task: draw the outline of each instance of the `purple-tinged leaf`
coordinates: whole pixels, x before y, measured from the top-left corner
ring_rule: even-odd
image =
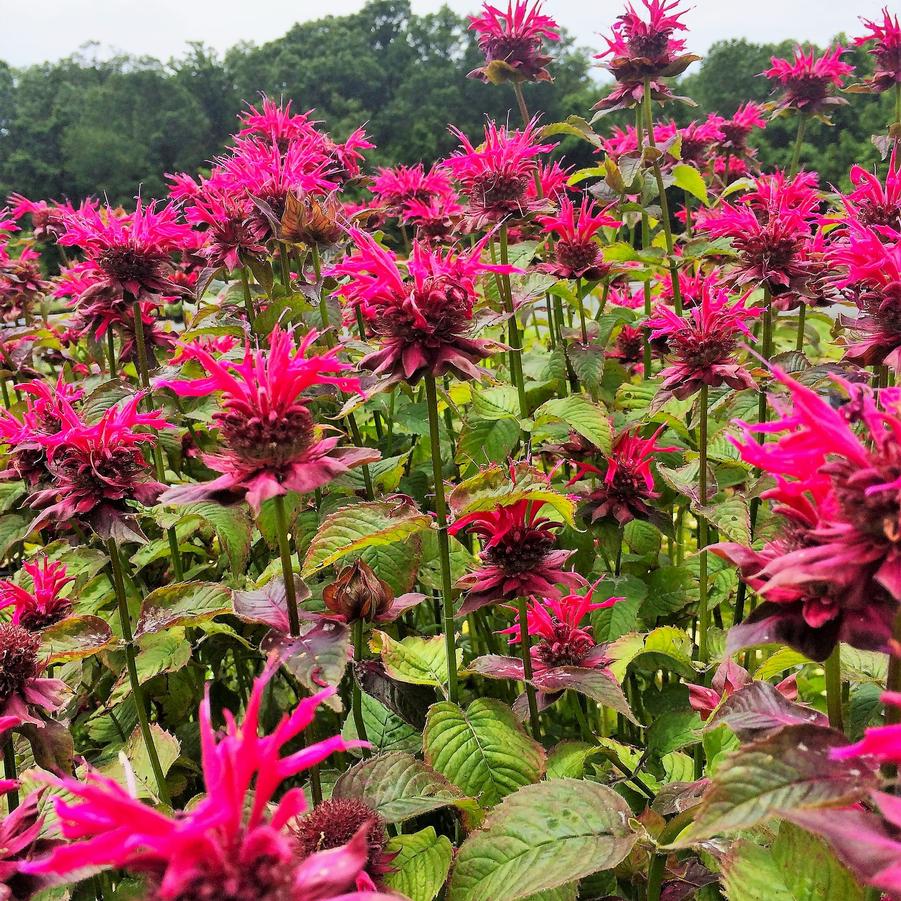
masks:
[[[284,579],[276,576],[259,589],[234,592],[233,608],[236,615],[243,621],[265,625],[284,633],[289,633],[289,623]],[[298,604],[309,598],[311,593],[305,582],[295,575],[294,581]],[[318,621],[318,617],[299,609],[300,618],[308,621]]]
[[[354,674],[363,692],[374,698],[418,731],[422,731],[425,725],[427,709],[438,700],[435,690],[428,686],[401,682],[390,678],[380,660],[366,660],[354,664]]]
[[[101,617],[86,615],[76,615],[68,617],[41,631],[41,652],[48,664],[67,662],[83,659],[109,647],[116,641],[109,625]]]
[[[787,726],[809,723],[816,726],[828,727],[828,719],[816,710],[787,700],[776,687],[767,682],[757,681],[740,689],[726,699],[709,721],[708,728],[726,724],[744,742],[767,738]]]

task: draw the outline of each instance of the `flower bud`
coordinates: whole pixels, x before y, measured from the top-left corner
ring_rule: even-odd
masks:
[[[328,609],[351,622],[362,619],[372,621],[388,611],[394,599],[393,592],[385,582],[377,577],[371,568],[361,560],[356,560],[352,565],[344,568],[336,580],[323,590],[323,599]]]

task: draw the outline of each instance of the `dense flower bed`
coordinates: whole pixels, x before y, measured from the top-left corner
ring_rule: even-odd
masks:
[[[644,0],[614,21],[598,58],[615,80],[590,121],[578,114],[555,124],[529,108],[528,84],[552,79],[557,25],[536,3],[512,2],[471,18],[486,60],[470,74],[509,92],[522,125],[490,121],[435,164],[369,170],[365,130],[336,141],[312,116],[266,97],[246,106],[232,140],[203,174],[172,173],[170,196],[118,209],[94,198],[48,201],[13,195],[0,213],[0,437],[6,464],[0,482],[0,718],[6,815],[0,824],[0,897],[248,901],[710,899],[901,897],[901,807],[894,784],[901,753],[901,258],[901,26],[889,11],[861,28],[874,68],[856,77],[840,46],[771,60],[773,99],[677,127],[675,79],[694,62],[679,2]],[[846,194],[803,167],[804,130],[853,92],[896,95],[876,172],[854,167]],[[775,116],[794,119],[798,137],[790,171],[761,171],[751,137]],[[558,149],[562,135],[589,142],[597,164],[575,171]],[[607,127],[606,114],[631,110],[634,127]]]

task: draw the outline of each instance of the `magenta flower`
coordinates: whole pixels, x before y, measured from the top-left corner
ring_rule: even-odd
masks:
[[[265,243],[267,236],[267,229],[248,197],[237,197],[212,190],[206,190],[202,187],[186,208],[185,215],[189,222],[203,229],[204,244],[197,252],[213,270],[223,268],[229,271],[239,268],[247,257],[263,257],[266,253]]]
[[[577,473],[572,483],[591,473],[601,478],[601,484],[591,489],[584,497],[582,503],[582,514],[591,524],[610,520],[622,526],[634,519],[650,521],[663,531],[672,531],[672,524],[668,517],[648,504],[660,496],[655,490],[654,476],[650,468],[657,454],[675,452],[677,447],[657,445],[657,440],[665,426],[661,426],[648,438],[643,438],[637,429],[628,429],[617,435],[608,457],[598,466],[585,462],[579,463]]]
[[[20,805],[0,821],[0,897],[7,901],[25,901],[51,884],[52,880],[42,876],[23,873],[20,869],[22,862],[46,853],[59,843],[56,839],[41,838],[46,823],[41,804],[45,790],[40,789],[26,796]],[[0,791],[10,791],[18,783],[7,784],[5,780],[0,780]]]
[[[476,364],[501,348],[496,342],[469,337],[474,330],[473,308],[477,298],[475,283],[478,276],[485,272],[515,272],[514,268],[484,264],[480,259],[488,238],[483,239],[467,252],[433,250],[417,242],[406,265],[410,278],[406,280],[396,256],[359,229],[351,229],[350,233],[356,245],[356,253],[335,266],[329,274],[351,277],[339,290],[353,306],[358,306],[380,345],[379,349],[363,358],[359,365],[392,382],[403,380],[415,385],[426,373],[438,377],[451,373],[462,379],[479,379],[483,373]]]
[[[897,541],[901,530],[901,444],[901,421],[893,411],[877,409],[871,390],[836,379],[850,394],[850,402],[839,411],[811,390],[774,368],[774,377],[789,389],[794,404],[790,410],[779,404],[781,418],[763,427],[740,423],[744,435],[736,443],[744,460],[777,478],[777,487],[763,494],[777,501],[776,511],[786,524],[777,538],[766,543],[760,551],[733,544],[716,545],[712,550],[737,564],[746,582],[765,600],[745,622],[729,631],[728,651],[761,642],[781,641],[816,659],[825,659],[839,640],[866,650],[888,651],[901,591],[901,550]],[[776,440],[759,445],[755,432],[778,436]],[[863,437],[851,427],[860,424]]]
[[[476,31],[480,48],[485,57],[485,65],[470,72],[468,77],[477,77],[486,82],[501,83],[510,80],[518,82],[529,81],[552,81],[546,66],[552,59],[543,53],[543,40],[556,41],[560,38],[557,24],[552,17],[541,14],[542,4],[539,0],[530,6],[529,0],[508,0],[507,12],[484,2],[481,15],[470,17],[470,29]]]
[[[565,196],[569,187],[568,181],[573,171],[573,167],[564,165],[557,160],[539,163],[536,175],[529,183],[526,189],[526,196],[531,204],[536,204],[543,199],[553,203],[560,203]]]
[[[360,392],[358,379],[341,374],[350,367],[339,360],[334,349],[313,357],[305,356],[318,335],[310,331],[297,346],[291,334],[277,327],[270,335],[268,352],[246,346],[242,362],[218,359],[197,345],[182,345],[182,356],[198,361],[209,374],[200,379],[159,379],[157,384],[185,397],[201,397],[214,392],[222,392],[222,409],[213,416],[225,449],[223,454],[204,456],[204,463],[223,475],[209,482],[171,487],[160,499],[161,503],[182,504],[210,498],[244,498],[257,513],[265,500],[294,491],[307,494],[353,467],[379,459],[377,450],[339,446],[339,437],[323,437],[309,409],[310,398],[304,393],[315,386],[332,385],[349,392]]]
[[[9,196],[9,202],[12,206],[10,212],[13,219],[18,220],[28,214],[31,218],[32,233],[35,239],[40,242],[55,242],[65,229],[64,217],[67,212],[72,212],[72,206],[68,202],[60,204],[47,202],[42,200],[32,201],[20,194],[14,193]]]
[[[842,200],[849,216],[864,226],[883,227],[897,231],[901,230],[901,174],[897,161],[897,146],[893,145],[889,160],[889,165],[884,184],[876,174],[856,165],[851,168],[849,178],[854,189],[850,194],[842,195]]]
[[[822,57],[817,57],[815,47],[805,52],[801,46],[796,46],[791,60],[771,57],[771,67],[762,74],[782,88],[782,96],[772,105],[776,114],[791,111],[812,115],[822,115],[826,107],[847,104],[846,100],[834,94],[834,89],[842,87],[843,79],[854,71],[852,66],[841,61],[841,56],[847,51],[839,45],[826,51]]]
[[[199,802],[176,817],[166,815],[132,797],[120,784],[94,771],[84,781],[46,776],[48,782],[75,797],[53,799],[67,844],[56,847],[47,856],[21,865],[22,872],[67,877],[88,866],[112,866],[147,875],[155,898],[166,901],[213,897],[229,901],[251,898],[267,901],[301,898],[311,901],[387,901],[387,895],[357,893],[353,885],[368,859],[367,823],[343,846],[326,851],[305,851],[288,825],[306,809],[302,788],[290,788],[273,807],[269,807],[279,786],[335,753],[362,745],[334,736],[283,756],[284,746],[310,725],[319,704],[334,692],[330,689],[304,700],[267,736],[259,736],[260,709],[264,687],[275,671],[271,668],[255,682],[241,725],[226,711],[225,735],[219,736],[212,726],[209,691],[200,709],[201,753],[206,792]]]
[[[604,669],[611,662],[605,646],[597,644],[589,627],[582,624],[591,611],[610,607],[624,599],[620,597],[611,597],[601,602],[591,601],[595,585],[589,587],[584,595],[574,594],[539,599],[531,598],[527,607],[527,631],[530,637],[539,639],[530,648],[534,676],[538,679],[549,670],[559,667],[579,667],[589,669]],[[511,635],[509,641],[511,645],[519,643],[521,638],[518,612],[514,625],[498,633]]]
[[[100,294],[109,302],[157,299],[160,295],[177,295],[183,292],[172,280],[173,266],[170,256],[190,241],[191,227],[180,221],[177,206],[169,204],[158,209],[155,202],[145,206],[138,197],[135,213],[125,214],[106,205],[102,210],[93,204],[85,203],[76,210],[66,212],[64,217],[65,231],[58,240],[61,245],[79,247],[85,253],[90,269],[96,277],[92,284],[79,299],[86,302]]]
[[[64,563],[41,557],[35,561],[24,563],[23,571],[31,578],[32,586],[30,590],[9,580],[0,580],[0,609],[13,606],[12,622],[30,631],[38,631],[59,621],[70,613],[72,605],[71,598],[63,592],[76,578],[67,575],[67,568]]]
[[[402,218],[405,223],[414,226],[417,239],[425,243],[438,244],[454,241],[456,224],[465,211],[453,195],[444,196],[436,195],[427,202],[415,199],[408,200],[402,207]]]
[[[7,622],[0,625],[0,732],[26,723],[42,728],[45,722],[36,715],[41,712],[53,713],[62,705],[68,690],[66,683],[58,679],[43,677],[44,665],[39,656],[41,640],[39,634],[31,632],[22,626]]]
[[[693,684],[688,686],[690,706],[706,721],[721,703],[737,691],[753,683],[753,679],[749,672],[731,659],[727,659],[717,669],[713,677],[710,687]],[[792,674],[775,686],[777,691],[789,701],[794,701],[798,695],[796,675]]]
[[[860,85],[851,86],[858,90],[866,90],[872,93],[882,93],[901,82],[901,26],[897,15],[892,16],[886,6],[882,11],[882,22],[860,18],[866,30],[865,34],[854,39],[855,46],[873,45],[868,49],[876,62],[876,68],[872,77]]]
[[[414,200],[427,204],[436,199],[453,197],[454,193],[448,173],[438,166],[433,166],[427,173],[420,162],[411,166],[399,165],[392,168],[380,168],[371,185],[371,190],[378,203],[388,208],[392,215],[400,215],[407,203]]]
[[[866,729],[862,740],[854,744],[831,749],[830,755],[833,759],[842,760],[860,757],[868,757],[882,764],[894,764],[901,763],[901,724],[890,724]],[[881,697],[883,703],[901,707],[901,694],[894,692],[884,692]]]
[[[730,302],[728,294],[715,277],[707,277],[699,301],[683,317],[677,316],[668,306],[658,305],[656,315],[647,321],[651,340],[666,338],[672,362],[661,374],[664,378],[658,397],[662,398],[672,396],[685,399],[700,389],[701,385],[717,387],[724,383],[735,389],[750,388],[756,386],[751,374],[733,359],[740,340],[754,340],[747,323],[762,312],[759,308],[746,306],[749,294]]]
[[[171,427],[160,411],[138,412],[144,395],[139,394],[106,410],[97,422],[85,423],[71,405],[57,399],[62,422],[60,430],[54,434],[37,437],[47,454],[46,464],[51,484],[31,494],[30,505],[42,511],[31,526],[37,530],[51,523],[56,525],[74,520],[87,524],[103,539],[142,540],[143,535],[128,506],[133,500],[148,506],[155,503],[163,487],[150,476],[150,468],[141,450],[142,446],[152,445],[156,438],[149,432],[138,432],[139,428],[158,430]]]
[[[627,11],[616,20],[611,37],[605,38],[609,48],[595,57],[601,60],[610,59],[603,65],[617,80],[617,87],[593,107],[601,113],[634,107],[642,102],[646,90],[650,91],[652,99],[662,102],[676,99],[663,79],[680,75],[699,57],[685,53],[685,40],[674,37],[675,33],[687,30],[681,19],[686,11],[677,9],[681,0],[641,0],[648,17],[644,20],[631,4],[627,6]]]
[[[585,195],[579,208],[568,198],[561,198],[559,211],[553,216],[538,216],[538,222],[557,237],[553,247],[555,259],[540,266],[540,270],[568,279],[579,278],[595,281],[605,276],[612,268],[604,260],[601,246],[594,238],[602,228],[619,228],[623,223],[607,214],[607,210],[597,210],[591,198]]]
[[[449,530],[453,536],[465,529],[478,536],[482,543],[479,568],[461,578],[457,584],[469,593],[457,614],[462,616],[495,602],[533,595],[549,598],[560,598],[560,586],[575,588],[585,584],[583,577],[563,569],[573,552],[556,548],[556,533],[561,524],[540,516],[543,502],[524,499],[492,510],[471,513],[456,520]]]
[[[750,101],[739,106],[731,118],[720,120],[719,127],[724,139],[720,146],[721,151],[744,157],[750,155],[750,149],[747,145],[747,140],[755,128],[765,129],[767,123],[762,115],[764,108],[758,104]]]
[[[445,165],[459,182],[468,202],[471,228],[475,229],[510,218],[522,218],[545,207],[547,202],[529,195],[528,186],[533,183],[538,169],[538,157],[554,148],[555,144],[539,143],[536,118],[521,130],[511,130],[490,120],[485,127],[484,141],[476,147],[459,129],[451,127],[450,132],[459,139],[462,148],[445,160]]]

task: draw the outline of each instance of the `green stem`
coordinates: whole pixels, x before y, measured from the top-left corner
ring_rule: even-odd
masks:
[[[659,851],[652,859],[648,874],[647,901],[660,901],[662,887],[666,869],[667,854]],[[679,835],[693,820],[697,808],[691,808],[667,822],[657,839],[658,847],[667,845],[676,839]]]
[[[150,379],[143,323],[139,302],[135,302],[133,308],[133,314],[135,321],[135,338],[138,372],[141,385],[146,393],[147,407],[152,410],[155,405]],[[177,581],[183,581],[183,569],[177,533],[174,526],[167,529],[167,535],[173,568]],[[152,443],[152,451],[157,481],[165,484],[165,467],[161,448],[158,441]]]
[[[533,676],[530,649],[531,645],[528,629],[526,597],[517,598],[520,638],[520,652],[523,665],[523,672],[525,688],[527,696],[531,731],[534,738],[540,741],[540,725],[536,693],[535,689],[531,682]]]
[[[842,699],[842,689],[840,655],[840,643],[836,642],[835,648],[825,662],[824,667],[828,718],[831,727],[839,731],[843,731]]]
[[[588,345],[588,337],[587,326],[582,293],[582,283],[580,278],[576,280],[576,294],[580,324],[582,341],[583,345]]]
[[[125,649],[126,662],[130,686],[134,700],[140,730],[157,787],[160,800],[167,805],[171,804],[165,778],[150,728],[146,702],[138,675],[136,664],[136,647],[133,636],[125,587],[123,564],[116,541],[109,539],[106,544],[111,566],[114,588],[117,599],[119,616]]]
[[[458,695],[453,592],[450,560],[446,502],[445,498],[440,438],[440,424],[437,399],[437,391],[434,376],[426,374],[425,383],[429,420],[438,544],[442,581],[442,595],[443,599],[442,618],[448,674],[448,699],[453,703],[457,703]]]
[[[245,309],[249,326],[252,333],[255,329],[255,312],[250,287],[247,267],[241,267],[241,277],[243,292]]]
[[[18,776],[13,737],[11,733],[8,736],[4,745],[3,753],[4,775],[7,780],[17,781]],[[10,812],[19,806],[20,801],[18,789],[14,788],[6,794],[8,807],[8,812]]]
[[[293,569],[288,534],[288,525],[286,509],[283,495],[277,495],[273,498],[275,506],[277,531],[283,579],[285,587],[286,601],[290,636],[299,636],[299,618]]]
[[[650,329],[646,326],[642,328],[643,336],[643,369],[642,377],[645,381],[651,377],[652,363],[652,350],[650,342]],[[650,246],[650,230],[647,212],[642,204],[641,219],[641,238],[642,250],[645,251]],[[645,279],[643,284],[644,302],[644,317],[646,321],[652,314],[652,291],[650,279]],[[636,128],[638,147],[643,146],[643,119],[641,107],[636,107]]]
[[[7,379],[4,377],[0,377],[0,390],[2,390],[2,397],[5,408],[10,409],[12,405],[8,387]]]
[[[674,244],[668,202],[660,164],[655,153],[652,165],[657,184],[667,252],[667,256],[673,292],[674,309],[677,315],[682,315],[682,306],[681,287],[679,283],[676,259],[673,252]],[[645,85],[643,103],[648,146],[651,150],[656,150],[651,101],[651,94],[647,81]]]
[[[798,172],[800,167],[801,153],[803,141],[807,125],[807,116],[802,114],[799,118],[799,122],[793,151],[789,173],[789,178],[793,178]]]
[[[321,261],[318,247],[314,242],[311,246],[311,253],[313,268],[317,286],[319,286],[319,308],[323,331],[330,329],[330,317],[327,305],[327,300],[321,285]],[[328,340],[327,345],[331,346]]]
[[[281,278],[283,286],[287,289],[290,289],[290,275],[287,246],[283,243],[279,243],[279,255]]]
[[[111,379],[117,378],[117,367],[115,347],[115,337],[112,327],[109,327],[106,335],[106,342],[108,361]]]
[[[355,675],[352,681],[352,714],[358,738],[363,741],[367,741],[367,733],[362,713],[362,696],[360,686]],[[358,664],[363,658],[363,619],[357,619],[353,625],[354,659]]]
[[[518,107],[524,127],[527,127],[531,120],[524,96],[521,82],[513,81],[512,83]]]
[[[511,375],[516,386],[518,395],[520,414],[522,419],[528,418],[529,412],[525,392],[522,364],[522,345],[515,310],[513,305],[511,284],[509,274],[503,273],[501,279],[503,298],[508,319],[508,323],[510,351]],[[506,222],[500,226],[500,263],[505,266],[509,264],[508,247],[508,228]]]
[[[805,328],[807,308],[807,305],[802,299],[799,314],[798,327],[796,341],[796,350],[799,352],[803,352],[805,343]]]
[[[708,606],[707,555],[704,550],[707,546],[708,530],[706,518],[702,515],[698,516],[699,587],[699,653],[701,661],[705,663],[709,660],[708,635],[710,613]],[[706,506],[707,500],[708,421],[708,385],[702,385],[700,390],[699,405],[699,491],[701,506]]]

